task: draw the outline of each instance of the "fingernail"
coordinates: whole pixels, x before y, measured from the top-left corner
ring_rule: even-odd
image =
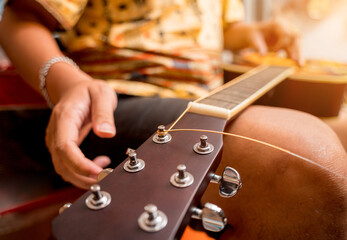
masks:
[[[108,123],[103,123],[99,125],[98,126],[98,131],[105,133],[109,133],[114,134],[115,131],[113,126]]]

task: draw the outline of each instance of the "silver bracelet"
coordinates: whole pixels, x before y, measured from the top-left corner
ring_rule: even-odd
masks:
[[[46,86],[46,77],[51,67],[56,63],[61,62],[69,64],[77,68],[78,69],[79,68],[77,64],[71,59],[65,56],[57,56],[59,57],[54,57],[48,60],[41,68],[39,72],[40,88],[42,95],[45,99],[47,104],[50,108],[53,108],[54,106],[48,94]]]

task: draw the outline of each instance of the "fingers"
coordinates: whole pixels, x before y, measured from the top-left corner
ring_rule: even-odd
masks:
[[[284,26],[280,24],[276,26],[277,36],[277,41],[272,48],[274,51],[278,51],[282,49],[286,51],[288,57],[295,61],[298,65],[302,66],[304,63],[300,46],[300,37],[297,31],[293,28],[289,27],[285,30]]]
[[[56,172],[60,175],[61,175],[64,180],[71,183],[76,186],[83,189],[89,189],[91,185],[97,183],[97,174],[95,175],[85,176],[78,174],[72,170],[67,166],[64,163],[60,158],[56,159],[56,157],[53,161],[55,168]],[[106,156],[98,156],[93,160],[95,164],[103,168],[110,164],[111,160]]]
[[[282,50],[286,51],[288,57],[292,59],[300,65],[303,65],[304,61],[301,51],[300,44],[300,37],[299,33],[296,28],[290,25],[290,24],[279,19],[274,19],[274,20],[260,24],[259,25],[259,29],[262,33],[266,42],[268,49],[275,52]]]
[[[95,176],[91,176],[89,177],[78,174],[65,165],[65,161],[58,157],[58,158],[54,156],[52,160],[55,168],[55,170],[65,181],[69,182],[78,187],[84,189],[89,189],[89,187],[97,182],[97,180]]]
[[[50,150],[52,155],[56,156],[61,159],[64,159],[65,165],[73,171],[79,174],[86,176],[93,174],[97,174],[101,169],[98,165],[87,159],[79,148],[80,136],[80,130],[83,128],[82,125],[88,114],[87,108],[82,107],[78,107],[72,108],[68,105],[65,107],[59,107],[53,110],[50,122],[47,129],[47,144]]]
[[[93,160],[95,164],[96,164],[102,168],[104,168],[110,164],[111,162],[110,158],[106,156],[99,156],[97,157]]]
[[[299,38],[293,38],[291,43],[286,46],[285,50],[287,54],[288,57],[292,59],[296,62],[297,62],[299,66],[303,66],[305,61],[303,56],[302,55],[301,46],[300,48]]]
[[[85,157],[79,147],[79,145],[88,133],[92,126],[91,119],[94,118],[96,122],[107,123],[112,123],[113,129],[110,134],[106,136],[115,135],[115,130],[113,116],[113,111],[116,105],[116,100],[114,92],[105,85],[93,82],[79,85],[64,96],[53,110],[46,134],[46,144],[52,156],[52,160],[57,173],[65,180],[81,188],[87,188],[92,184],[96,182],[96,177],[103,167],[109,164],[110,160],[106,157],[100,157],[92,161]],[[101,101],[95,94],[100,94]],[[100,124],[96,124],[99,128]]]
[[[100,137],[110,138],[114,136],[116,132],[114,121],[114,114],[113,114],[117,104],[115,92],[103,82],[101,82],[94,87],[89,89],[89,93],[91,98],[92,104],[91,115],[94,133]]]
[[[253,31],[250,35],[249,42],[251,47],[253,47],[260,55],[264,55],[268,52],[268,48],[265,40],[263,34],[259,31]]]
[[[96,175],[103,169],[98,165],[96,164],[92,161],[85,157],[81,150],[80,149],[75,143],[71,142],[65,144],[62,148],[58,147],[57,149],[59,156],[65,160],[66,166],[74,172],[80,175],[87,176],[91,176]]]
[[[56,144],[54,148],[51,148],[51,152],[54,166],[57,173],[62,176],[63,179],[81,188],[87,189],[92,184],[96,182],[96,177],[102,169],[103,165],[107,163],[106,159],[102,160],[102,159],[95,163],[84,156],[84,155],[76,143],[72,141],[69,141],[63,144],[59,143]],[[61,135],[57,134],[58,137],[62,137]],[[67,134],[63,137],[69,137]]]
[[[87,189],[93,184],[97,182],[97,176],[101,170],[105,167],[110,164],[111,160],[106,156],[100,156],[96,158],[92,161],[86,158],[80,150],[76,144],[72,143],[70,144],[66,144],[64,148],[57,148],[55,154],[52,154],[53,158],[53,163],[55,167],[56,172],[61,175],[64,180],[69,182],[80,188]]]

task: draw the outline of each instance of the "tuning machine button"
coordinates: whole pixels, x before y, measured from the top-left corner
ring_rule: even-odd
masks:
[[[144,160],[140,159],[137,158],[137,155],[135,151],[129,151],[128,156],[129,156],[129,160],[124,163],[123,168],[125,171],[130,172],[132,173],[141,171],[145,167],[145,163]]]
[[[211,182],[219,184],[219,190],[220,196],[228,198],[234,196],[239,190],[242,186],[241,178],[238,172],[234,169],[230,167],[226,167],[223,172],[222,176],[216,175],[217,174],[212,174],[211,178]]]
[[[177,172],[173,174],[170,178],[170,183],[174,186],[180,188],[184,188],[189,186],[194,182],[194,178],[192,174],[186,171],[186,166],[183,164],[181,164],[177,166]]]
[[[207,142],[208,137],[206,135],[202,135],[200,138],[200,142],[196,143],[193,147],[194,151],[199,154],[205,155],[210,153],[213,152],[214,148],[215,147],[211,144]]]
[[[156,208],[158,207],[153,204],[149,204],[144,207],[145,212],[141,214],[138,220],[138,223],[141,229],[147,232],[157,232],[164,228],[167,224],[168,220],[166,214],[161,211]]]
[[[152,140],[156,143],[161,144],[167,143],[171,141],[172,137],[165,129],[165,126],[163,125],[162,125],[158,126],[158,128],[157,133],[153,136]]]
[[[193,211],[192,218],[202,220],[202,223],[205,230],[213,232],[219,232],[223,230],[227,223],[227,220],[224,213],[222,209],[215,205],[210,203],[205,203],[203,210],[195,207],[191,210]]]
[[[66,203],[61,207],[59,209],[59,214],[61,214],[66,210],[72,206],[72,203]]]
[[[85,201],[87,207],[93,210],[99,210],[104,208],[109,205],[111,201],[111,197],[109,193],[100,190],[100,186],[97,184],[95,184],[90,187],[92,194],[89,195]]]
[[[107,176],[112,172],[113,172],[113,169],[111,168],[106,168],[101,171],[99,173],[97,177],[97,181],[99,182]]]

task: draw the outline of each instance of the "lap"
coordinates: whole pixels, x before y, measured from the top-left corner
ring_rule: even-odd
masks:
[[[233,137],[224,136],[224,143],[222,161],[217,171],[220,174],[226,166],[230,166],[239,171],[243,182],[243,188],[232,198],[222,198],[218,196],[217,186],[210,185],[203,198],[202,202],[211,201],[224,209],[228,218],[228,223],[233,227],[223,235],[229,239],[342,239],[346,238],[347,194],[346,187],[347,165],[346,154],[340,142],[334,132],[318,119],[310,115],[298,111],[258,106],[253,106],[244,111],[237,119],[227,126],[226,131],[261,140],[289,150],[305,157],[344,177],[339,177],[335,174],[327,171],[287,153],[250,141]]]

